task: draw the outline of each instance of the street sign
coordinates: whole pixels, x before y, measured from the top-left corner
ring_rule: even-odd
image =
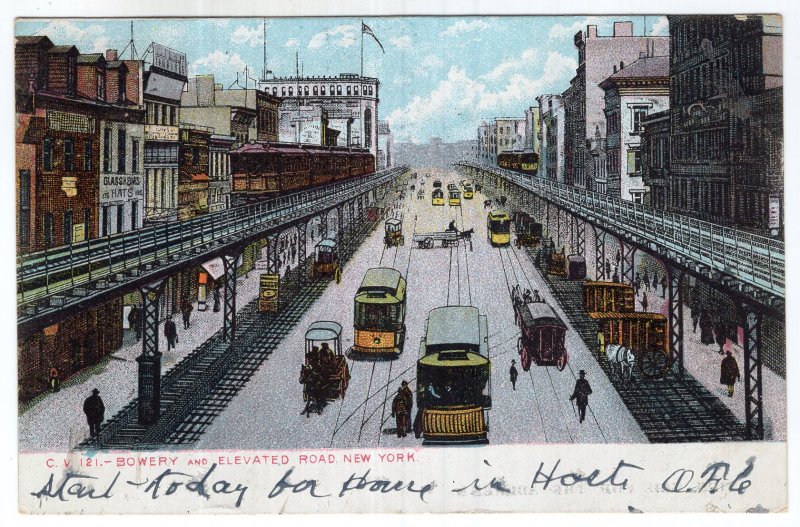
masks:
[[[277,312],[279,305],[279,275],[275,274],[268,274],[264,273],[260,275],[259,302],[259,312]]]
[[[85,240],[86,225],[84,222],[79,224],[73,224],[72,241],[74,243],[81,242]]]

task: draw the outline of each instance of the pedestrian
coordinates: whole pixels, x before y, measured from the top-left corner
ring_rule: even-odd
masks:
[[[52,393],[58,392],[60,389],[60,375],[58,369],[55,367],[51,367],[49,374],[49,386]]]
[[[523,302],[527,304],[533,302],[533,298],[530,290],[526,288],[523,294]]]
[[[612,281],[615,283],[620,283],[618,271],[618,267],[615,267],[614,272],[612,277]]]
[[[647,296],[645,292],[642,292],[642,297],[640,301],[642,308],[643,311],[646,312],[648,308],[648,303]]]
[[[509,371],[510,375],[510,379],[512,384],[512,390],[515,391],[515,386],[518,376],[518,371],[515,366],[515,360],[512,359],[511,366]]]
[[[213,291],[213,297],[214,303],[213,312],[219,312],[221,307],[220,289],[221,285],[222,284],[217,284]]]
[[[599,357],[603,357],[605,354],[606,345],[605,347],[605,336],[603,331],[598,331],[597,335],[598,355]]]
[[[701,309],[699,317],[699,324],[701,332],[701,343],[705,345],[710,345],[715,342],[715,338],[713,330],[713,324],[707,310],[705,309]]]
[[[396,418],[397,437],[402,438],[406,436],[408,416],[407,400],[402,388],[398,388],[397,394],[392,403],[392,411],[391,416]]]
[[[412,431],[412,425],[410,417],[413,407],[413,393],[409,386],[409,383],[404,380],[401,383],[401,388],[402,392],[406,398],[407,414],[406,425],[407,427],[406,432],[409,433]]]
[[[105,408],[102,399],[99,395],[99,391],[96,387],[92,392],[92,395],[85,399],[83,406],[83,410],[86,416],[90,431],[91,438],[98,438],[100,435],[100,427],[104,418]]]
[[[728,397],[733,397],[734,391],[734,385],[736,381],[740,380],[741,376],[737,361],[730,350],[728,350],[721,363],[720,384],[727,385],[728,391]]]
[[[170,316],[164,325],[164,334],[167,340],[168,347],[167,351],[169,351],[175,347],[178,339],[176,325],[171,316]]]
[[[695,291],[693,291],[692,298],[690,304],[690,313],[693,325],[693,333],[696,333],[698,324],[700,317],[700,306],[699,299]]]
[[[136,336],[136,341],[140,340],[141,336],[141,332],[139,328],[139,311],[137,305],[132,305],[128,315],[129,328],[133,331]]]
[[[538,290],[535,289],[533,295],[533,302],[541,302],[543,301],[540,295]]]
[[[588,398],[592,391],[589,382],[585,378],[586,372],[583,370],[579,370],[579,378],[576,383],[573,393],[570,398],[571,401],[576,401],[579,413],[579,422],[582,423],[585,418],[586,409],[588,405]]]
[[[668,284],[667,279],[666,273],[661,279],[660,284],[661,284],[662,292],[662,298],[666,298],[667,282]]]
[[[719,348],[719,354],[722,355],[724,354],[724,346],[727,341],[727,334],[726,336],[727,328],[725,322],[720,318],[714,326],[714,330],[715,340]]]
[[[654,271],[653,276],[652,286],[654,291],[657,291],[657,288],[660,282],[658,278],[658,271]]]
[[[636,275],[634,279],[634,285],[633,283],[634,288],[635,296],[638,296],[641,286],[641,277],[638,272]]]
[[[181,305],[181,313],[182,313],[184,329],[189,329],[190,325],[190,319],[191,313],[193,309],[191,302],[189,302],[188,298],[184,298]]]
[[[650,287],[649,274],[647,269],[645,269],[643,273],[643,284],[646,291],[648,292],[650,291]]]
[[[608,279],[611,275],[612,274],[611,269],[611,265],[610,260],[606,260],[605,263],[605,274],[604,278]]]

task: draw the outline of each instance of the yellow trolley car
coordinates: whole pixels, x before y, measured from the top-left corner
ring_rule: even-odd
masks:
[[[488,214],[487,223],[487,236],[492,246],[507,246],[510,242],[510,229],[511,219],[508,213],[504,211],[493,211]]]
[[[432,206],[443,206],[445,201],[444,198],[444,194],[441,188],[434,188],[432,192]]]
[[[402,352],[405,338],[406,292],[406,281],[398,270],[388,268],[372,268],[367,271],[354,299],[354,344],[352,350],[356,356],[398,355]]]

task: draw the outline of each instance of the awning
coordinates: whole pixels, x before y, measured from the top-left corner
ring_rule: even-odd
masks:
[[[200,174],[193,174],[192,177],[192,181],[195,182],[204,182],[209,181],[209,177],[207,174],[203,173],[198,173]]]
[[[221,258],[215,258],[208,262],[203,263],[202,266],[215,281],[224,275],[224,266],[223,262]]]

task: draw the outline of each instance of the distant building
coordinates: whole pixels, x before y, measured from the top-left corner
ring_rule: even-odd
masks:
[[[491,164],[494,150],[493,139],[494,141],[494,135],[493,133],[494,125],[486,123],[486,121],[482,121],[481,125],[478,128],[478,136],[476,146],[477,158],[476,162],[483,164]]]
[[[393,136],[388,121],[378,121],[378,149],[377,166],[379,170],[385,169],[394,166],[394,147]]]
[[[284,98],[279,109],[278,141],[282,142],[330,146],[337,143],[339,133],[329,127],[329,119],[326,109],[320,106],[302,106],[298,108],[293,101]],[[288,107],[292,111],[285,111]]]
[[[525,128],[526,123],[525,118],[515,118],[505,117],[495,119],[496,139],[496,150],[492,161],[493,165],[497,163],[497,155],[506,151],[519,150],[524,150],[525,146],[525,137],[526,133]]]
[[[641,142],[642,122],[648,114],[658,112],[669,108],[669,56],[648,57],[643,51],[641,57],[618,71],[614,68],[614,73],[599,84],[605,92],[606,138],[607,169],[594,174],[595,191],[638,203],[644,203],[645,195],[649,189],[645,185],[642,178]],[[602,137],[598,126],[596,132],[596,141]],[[591,168],[596,171],[600,168],[594,163]],[[607,188],[605,183],[607,175]]]
[[[670,132],[670,110],[664,110],[647,115],[642,121],[641,146],[642,182],[650,188],[649,196],[645,200],[651,207],[664,210],[668,208],[668,185],[670,166],[671,137]]]
[[[230,207],[231,180],[232,176],[229,152],[236,141],[235,136],[216,134],[212,134],[209,139],[208,147],[209,151],[209,165],[208,174],[209,178],[208,199],[208,212],[213,213]]]
[[[523,143],[523,150],[531,150],[539,155],[540,152],[539,136],[540,118],[539,107],[530,107],[525,110],[525,129]]]
[[[671,160],[666,178],[669,195],[666,205],[670,210],[764,234],[779,236],[783,233],[783,150],[782,25],[779,16],[669,16],[671,45],[670,90]]]
[[[539,176],[558,182],[564,183],[565,161],[565,117],[562,97],[558,95],[542,95],[536,98],[539,105],[539,147],[540,161]]]
[[[291,121],[293,115],[301,115],[303,107],[316,107],[324,109],[328,120],[328,125],[334,132],[337,146],[360,146],[370,150],[373,155],[377,155],[378,143],[377,127],[379,98],[379,79],[370,77],[362,77],[356,74],[341,73],[338,77],[280,77],[259,80],[259,88],[272,95],[281,99],[280,122]]]
[[[669,52],[669,37],[645,36],[634,36],[632,21],[614,22],[613,34],[609,36],[598,36],[596,25],[589,25],[586,32],[580,31],[574,36],[574,44],[578,51],[578,66],[575,77],[571,80],[570,87],[564,94],[565,114],[567,121],[565,128],[566,145],[565,152],[567,154],[565,180],[569,184],[595,191],[595,184],[587,175],[587,170],[593,170],[595,160],[588,152],[589,143],[594,139],[596,131],[599,129],[601,137],[606,137],[606,124],[604,112],[604,92],[598,85],[612,73],[614,65],[620,69],[637,60],[642,52],[649,56],[667,56]]]
[[[208,213],[209,169],[209,144],[212,134],[212,128],[202,128],[197,125],[183,124],[180,130],[180,143],[179,152],[180,166],[178,186],[178,217],[181,221],[190,219]]]

